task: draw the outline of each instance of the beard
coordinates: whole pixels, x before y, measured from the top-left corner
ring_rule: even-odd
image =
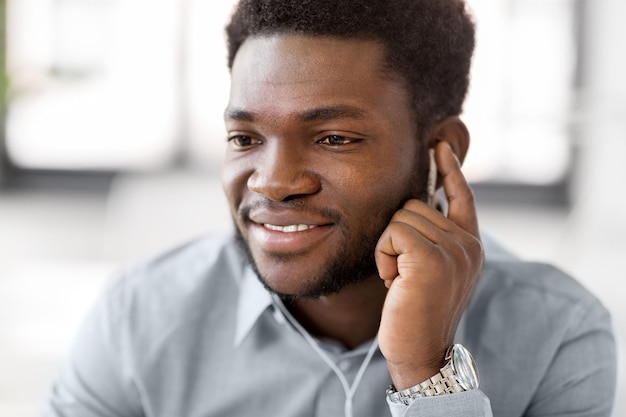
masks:
[[[345,236],[340,246],[343,250],[327,260],[324,266],[312,274],[298,293],[289,294],[278,291],[270,285],[268,279],[259,269],[248,244],[245,240],[240,229],[236,227],[236,241],[260,281],[267,290],[277,295],[284,300],[302,298],[315,299],[336,293],[350,285],[365,281],[369,277],[377,274],[377,268],[375,263],[374,252],[379,238],[387,224],[386,223],[352,239]],[[273,258],[285,260],[295,255],[281,255],[275,254]]]
[[[404,194],[394,202],[385,201],[381,207],[372,208],[372,214],[363,228],[355,233],[349,230],[341,214],[331,209],[316,209],[306,206],[305,202],[299,199],[282,202],[273,202],[266,199],[259,201],[255,205],[243,207],[238,213],[241,223],[235,222],[235,240],[260,281],[266,289],[286,301],[302,298],[311,299],[316,299],[336,293],[351,285],[359,283],[378,275],[377,267],[375,261],[375,249],[379,239],[395,212],[402,207],[409,198],[417,198],[426,202],[428,192],[424,183],[425,174],[428,170],[428,164],[418,164],[421,168],[415,170],[407,181],[407,188]],[[306,283],[302,283],[300,291],[296,293],[283,293],[270,286],[268,278],[259,269],[249,245],[245,239],[239,225],[243,224],[252,208],[259,205],[272,206],[273,204],[290,205],[295,209],[305,212],[314,213],[330,218],[344,231],[342,240],[336,253],[328,258],[322,267],[312,273]],[[276,260],[286,260],[299,255],[269,254]]]

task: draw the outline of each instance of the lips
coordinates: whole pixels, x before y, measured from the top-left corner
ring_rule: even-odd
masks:
[[[269,210],[263,209],[252,210],[248,217],[250,221],[248,238],[250,244],[266,252],[290,254],[307,252],[326,239],[332,234],[334,222],[312,214],[289,210]]]

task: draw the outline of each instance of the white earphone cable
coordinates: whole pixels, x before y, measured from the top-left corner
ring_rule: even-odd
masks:
[[[347,381],[346,377],[324,350],[320,347],[316,340],[309,334],[291,314],[277,296],[272,295],[275,304],[283,315],[296,329],[305,339],[322,360],[330,367],[339,379],[345,393],[346,397],[344,405],[344,411],[345,417],[353,417],[353,399],[357,388],[372,358],[378,347],[378,343],[377,338],[374,339],[351,385]]]

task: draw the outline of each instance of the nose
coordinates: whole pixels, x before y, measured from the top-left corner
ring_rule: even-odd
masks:
[[[300,197],[317,193],[321,187],[320,178],[310,168],[307,163],[302,151],[293,146],[283,146],[277,144],[267,148],[263,155],[260,155],[254,171],[248,178],[247,185],[249,190],[263,195],[272,201],[285,201],[296,197]]]

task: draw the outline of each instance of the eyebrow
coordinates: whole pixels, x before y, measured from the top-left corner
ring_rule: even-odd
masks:
[[[360,120],[366,118],[365,112],[359,108],[347,105],[340,105],[338,106],[331,106],[314,109],[304,112],[300,117],[302,121],[308,122],[310,121],[344,119],[355,119]]]
[[[227,120],[233,120],[245,122],[254,122],[255,118],[253,113],[241,109],[233,108],[227,108],[224,113],[224,118]]]
[[[305,111],[297,115],[300,120],[304,122],[323,121],[341,119],[350,119],[361,120],[366,118],[366,112],[356,107],[348,105],[337,105],[317,108]],[[242,109],[234,108],[226,108],[224,115],[225,119],[247,122],[254,122],[256,118],[254,113]]]

